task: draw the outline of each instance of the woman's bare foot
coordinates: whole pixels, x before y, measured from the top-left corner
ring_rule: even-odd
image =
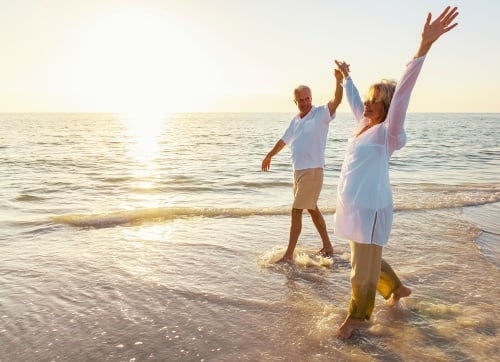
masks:
[[[401,298],[407,297],[412,293],[411,289],[403,285],[402,285],[394,291],[391,297],[388,301],[388,305],[392,306],[396,306]]]
[[[348,317],[346,319],[337,331],[336,335],[338,339],[344,340],[349,339],[351,336],[353,331],[359,327],[359,325],[363,322],[356,320],[352,319]]]

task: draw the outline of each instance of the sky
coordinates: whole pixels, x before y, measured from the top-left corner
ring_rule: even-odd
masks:
[[[363,96],[370,84],[384,78],[399,79],[407,62],[411,60],[418,47],[421,32],[428,12],[436,16],[448,5],[458,6],[460,14],[457,19],[459,25],[436,42],[428,55],[410,103],[409,112],[500,112],[500,0],[457,0],[452,3],[439,0],[390,0],[376,1],[354,0],[79,0],[0,0],[0,112],[294,112],[293,89],[297,84],[307,84],[312,88],[314,105],[325,104],[334,95],[334,59],[344,60],[351,64],[351,75]],[[347,102],[343,102],[338,111],[348,111]]]

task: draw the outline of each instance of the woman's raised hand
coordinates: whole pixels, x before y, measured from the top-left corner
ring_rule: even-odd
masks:
[[[458,25],[458,23],[452,23],[458,15],[457,7],[452,8],[448,5],[443,11],[433,22],[432,20],[432,14],[428,13],[426,21],[422,34],[422,39],[419,48],[415,57],[419,57],[427,54],[430,49],[432,45],[440,36],[449,31]]]

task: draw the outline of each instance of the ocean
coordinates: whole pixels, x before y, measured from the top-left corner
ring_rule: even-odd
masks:
[[[336,253],[332,259],[313,256],[322,243],[306,212],[293,265],[275,265],[287,246],[292,198],[292,171],[288,147],[272,159],[271,172],[260,172],[261,161],[287,127],[292,113],[179,113],[166,116],[103,114],[0,114],[0,210],[0,361],[448,361],[497,361],[500,354],[499,313],[500,288],[500,114],[417,113],[406,116],[408,144],[390,159],[395,208],[393,231],[383,254],[413,292],[398,308],[389,308],[378,295],[372,320],[345,342],[335,339],[335,332],[345,317],[350,297],[348,242],[333,236],[336,187],[347,139],[354,129],[354,121],[349,113],[340,113],[331,124],[326,153],[325,183],[319,200]]]

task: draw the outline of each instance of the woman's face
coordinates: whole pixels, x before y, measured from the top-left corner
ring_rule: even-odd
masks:
[[[383,103],[379,98],[379,89],[373,89],[370,96],[364,103],[364,111],[363,116],[371,120],[373,124],[377,124],[382,122],[384,120],[385,114]]]

